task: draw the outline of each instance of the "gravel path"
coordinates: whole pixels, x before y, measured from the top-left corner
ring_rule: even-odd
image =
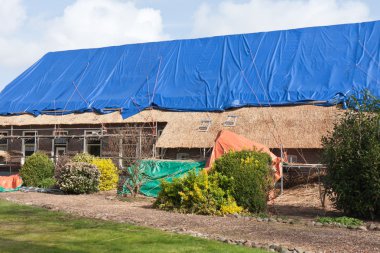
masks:
[[[30,193],[16,192],[0,194],[0,199],[5,199],[13,202],[43,207],[54,210],[59,210],[80,216],[124,222],[163,229],[190,232],[196,232],[208,235],[213,238],[218,237],[237,240],[237,239],[248,240],[258,243],[267,244],[275,243],[290,247],[300,247],[306,250],[326,252],[380,252],[380,231],[364,231],[323,227],[312,227],[299,224],[292,225],[280,223],[260,222],[250,218],[218,217],[180,214],[151,209],[151,198],[133,202],[120,201],[112,195],[103,194],[83,195],[58,195],[39,193]]]

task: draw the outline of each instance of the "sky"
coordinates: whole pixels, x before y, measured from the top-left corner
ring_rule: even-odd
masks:
[[[0,0],[0,90],[48,52],[81,48],[88,48],[144,42],[203,37],[228,34],[249,33],[294,28],[380,20],[380,0]]]

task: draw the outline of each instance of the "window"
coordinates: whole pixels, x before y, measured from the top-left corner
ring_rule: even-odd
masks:
[[[288,162],[291,163],[297,163],[297,156],[295,155],[289,155],[287,156],[288,158]]]
[[[212,121],[209,119],[205,119],[201,120],[201,123],[198,129],[198,131],[202,132],[206,132],[208,131]]]
[[[101,155],[101,144],[102,146],[101,137],[101,130],[85,130],[84,147],[84,152],[85,152],[94,156],[100,157]]]
[[[189,155],[188,153],[177,153],[176,158],[178,160],[188,160],[190,156]]]
[[[3,151],[7,151],[8,149],[8,139],[6,138],[8,135],[8,133],[6,132],[0,132],[0,150]]]
[[[232,127],[236,125],[237,117],[238,116],[232,115],[228,115],[226,121],[222,124],[226,127]]]
[[[54,156],[56,159],[60,156],[65,155],[67,151],[67,147],[68,141],[67,137],[66,137],[68,133],[67,131],[55,131],[53,135],[57,137],[53,140],[53,152]]]
[[[23,153],[24,157],[27,157],[31,155],[36,152],[37,148],[37,140],[36,142],[37,132],[35,131],[26,131],[22,133],[24,137],[23,140]]]

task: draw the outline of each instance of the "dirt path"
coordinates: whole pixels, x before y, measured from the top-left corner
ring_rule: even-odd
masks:
[[[300,247],[306,250],[332,252],[380,252],[380,231],[364,231],[324,227],[320,228],[301,225],[292,225],[277,223],[258,222],[253,219],[228,217],[214,217],[173,213],[152,209],[150,199],[134,202],[119,201],[110,195],[101,194],[85,195],[58,195],[39,193],[31,193],[15,192],[0,194],[0,198],[19,203],[44,207],[53,210],[60,210],[77,215],[94,218],[106,219],[171,230],[177,230],[194,231],[214,237],[218,236],[230,239],[238,239],[249,240],[259,243],[274,243],[286,246]]]

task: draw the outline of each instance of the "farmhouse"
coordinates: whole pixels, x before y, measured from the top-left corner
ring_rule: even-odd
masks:
[[[8,85],[0,94],[0,150],[10,153],[10,166],[19,167],[26,158],[38,150],[49,154],[52,159],[57,159],[59,155],[85,152],[98,156],[112,158],[121,165],[129,159],[143,158],[189,160],[207,160],[219,131],[226,129],[268,146],[279,157],[282,150],[287,152],[289,161],[300,163],[320,163],[321,139],[331,129],[341,113],[348,96],[366,88],[374,95],[379,95],[378,83],[380,78],[380,22],[363,23],[260,33],[223,36],[208,38],[137,44],[93,49],[74,50],[48,53]]]
[[[14,163],[22,163],[24,158],[38,150],[42,151],[55,158],[63,154],[73,155],[79,152],[87,152],[94,155],[116,159],[120,156],[138,156],[141,151],[144,157],[148,158],[194,160],[203,160],[207,159],[214,143],[215,138],[220,130],[226,129],[242,135],[270,147],[274,153],[280,155],[279,150],[281,144],[286,148],[293,162],[310,163],[319,163],[320,141],[327,129],[331,129],[339,114],[339,110],[335,107],[318,107],[311,105],[301,106],[264,108],[250,107],[231,110],[224,112],[176,112],[156,110],[147,110],[126,119],[122,118],[119,112],[101,115],[89,112],[78,114],[68,114],[60,116],[46,115],[41,115],[37,117],[31,115],[5,116],[0,117],[1,124],[0,133],[2,134],[1,149],[10,153]],[[129,143],[116,142],[111,139],[119,138],[120,132],[124,129],[135,130],[133,141]],[[130,152],[122,154],[123,149]],[[205,121],[207,121],[206,127],[202,128]],[[116,149],[113,145],[119,145]],[[303,118],[308,120],[299,120]]]

